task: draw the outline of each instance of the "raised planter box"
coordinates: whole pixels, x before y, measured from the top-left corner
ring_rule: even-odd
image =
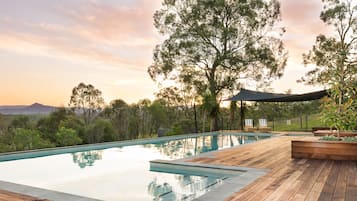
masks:
[[[339,160],[357,160],[357,143],[353,142],[330,141],[305,141],[293,140],[291,144],[292,146],[292,158],[299,158],[316,159]]]

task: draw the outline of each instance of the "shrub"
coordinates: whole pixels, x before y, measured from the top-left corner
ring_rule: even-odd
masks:
[[[344,136],[343,141],[350,142],[357,142],[357,137],[345,137]]]
[[[40,136],[40,132],[37,130],[18,128],[16,128],[14,133],[13,144],[15,147],[16,151],[22,150],[26,150],[43,148],[47,148],[54,147],[54,145],[50,142],[41,138]]]
[[[332,135],[330,136],[325,136],[321,138],[320,139],[320,140],[331,141],[339,141],[341,140],[345,142],[357,142],[357,137],[346,137],[340,138]]]
[[[77,132],[73,129],[62,127],[61,126],[56,134],[56,141],[59,146],[67,146],[80,144],[82,143],[82,139],[78,137],[78,136]]]
[[[117,136],[115,135],[115,131],[111,122],[108,120],[100,118],[98,118],[95,122],[91,124],[87,127],[85,132],[85,136],[87,143],[92,143],[105,142],[117,140]]]
[[[325,136],[320,138],[320,140],[331,141],[338,141],[341,139],[335,136],[331,135],[332,136]]]

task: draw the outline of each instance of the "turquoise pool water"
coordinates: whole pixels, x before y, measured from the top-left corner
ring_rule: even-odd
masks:
[[[176,200],[190,200],[205,193],[215,186],[220,185],[225,178],[212,175],[169,174],[160,172],[153,172],[149,170],[150,166],[149,161],[159,159],[167,160],[178,159],[202,153],[240,145],[253,142],[262,139],[267,138],[267,136],[247,136],[236,134],[219,134],[215,135],[188,137],[177,139],[170,139],[161,138],[157,140],[151,140],[140,144],[127,146],[119,142],[117,147],[113,147],[100,150],[96,149],[77,152],[0,162],[0,180],[21,184],[83,196],[104,200]]]

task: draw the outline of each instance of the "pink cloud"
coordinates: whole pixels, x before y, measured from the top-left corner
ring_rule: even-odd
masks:
[[[302,54],[307,52],[311,49],[317,35],[329,33],[329,29],[319,18],[320,13],[322,9],[322,5],[321,1],[303,0],[281,0],[282,24],[286,29],[286,32],[283,39],[286,47],[289,51],[290,59],[300,63],[302,62]]]
[[[133,61],[124,59],[119,56],[112,53],[97,49],[86,46],[77,47],[73,44],[64,42],[59,39],[55,39],[48,37],[41,36],[30,34],[25,34],[13,33],[10,35],[0,34],[0,40],[6,42],[0,44],[0,48],[9,49],[17,51],[24,53],[28,52],[32,54],[36,54],[40,53],[45,54],[50,54],[53,56],[66,57],[75,58],[87,61],[89,60],[97,62],[109,64],[115,66],[122,66],[124,65],[129,68],[135,70],[143,70],[142,66],[146,64],[139,60]]]
[[[152,51],[156,43],[158,43],[158,35],[154,29],[152,16],[158,6],[159,1],[140,0],[130,7],[121,5],[108,5],[102,2],[92,1],[85,2],[80,8],[73,8],[68,5],[64,4],[54,10],[61,16],[62,22],[57,22],[49,21],[33,22],[7,17],[0,18],[0,23],[4,25],[0,27],[0,37],[7,38],[7,44],[0,44],[0,47],[15,50],[22,49],[17,47],[24,43],[38,49],[45,49],[51,52],[55,55],[64,55],[71,58],[78,58],[84,60],[90,60],[117,66],[128,66],[132,69],[144,71],[151,62]]]
[[[157,37],[156,31],[153,25],[153,15],[158,6],[158,1],[151,1],[150,5],[147,0],[141,0],[134,5],[129,7],[124,5],[109,5],[101,2],[101,3],[94,1],[86,3],[78,9],[61,7],[58,9],[63,15],[69,19],[72,24],[74,31],[83,36],[91,40],[109,41],[113,43],[123,43],[123,41],[134,40],[134,45],[151,45],[155,42],[155,37]]]

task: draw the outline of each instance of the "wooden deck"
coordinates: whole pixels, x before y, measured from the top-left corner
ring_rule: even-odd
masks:
[[[341,200],[350,201],[357,201],[357,161],[336,161],[312,159],[291,159],[291,140],[295,139],[312,139],[315,137],[277,137],[242,146],[216,152],[213,157],[207,158],[197,158],[190,161],[192,162],[238,166],[270,169],[269,173],[229,197],[227,200],[233,201],[250,200],[255,201],[264,200],[268,201],[279,200],[285,201],[289,200],[322,201],[337,201]]]
[[[7,191],[3,190],[0,190],[0,201],[49,201],[45,199],[40,199],[25,195],[23,195]]]

